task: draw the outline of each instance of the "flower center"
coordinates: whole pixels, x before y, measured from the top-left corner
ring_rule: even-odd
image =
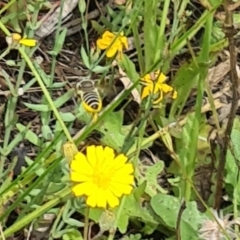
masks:
[[[111,180],[111,175],[110,173],[102,172],[98,171],[100,172],[95,172],[93,176],[93,181],[99,188],[106,189],[108,188]]]

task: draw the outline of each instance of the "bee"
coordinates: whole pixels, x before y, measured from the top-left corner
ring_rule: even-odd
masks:
[[[89,79],[85,79],[80,81],[76,84],[76,91],[77,95],[82,101],[84,109],[88,112],[91,113],[95,114],[101,111],[102,107],[102,100],[99,94],[98,90],[95,86],[94,81],[93,81]]]

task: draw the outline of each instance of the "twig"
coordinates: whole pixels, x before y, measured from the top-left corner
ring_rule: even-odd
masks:
[[[229,0],[224,0],[223,4],[226,16],[224,25],[226,37],[227,37],[229,42],[230,62],[230,79],[232,86],[232,97],[231,108],[227,124],[226,129],[223,136],[218,136],[219,138],[220,150],[219,163],[217,175],[217,180],[215,198],[214,208],[219,209],[221,202],[223,182],[224,172],[224,166],[225,168],[227,150],[229,145],[230,137],[236,112],[238,106],[237,101],[238,103],[239,94],[238,90],[239,86],[238,77],[236,69],[236,62],[235,45],[234,36],[236,32],[233,25],[233,14],[229,7],[233,3]]]

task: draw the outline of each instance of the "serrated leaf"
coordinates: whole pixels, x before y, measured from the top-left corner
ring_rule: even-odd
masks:
[[[99,127],[96,129],[105,135],[101,138],[101,142],[113,148],[117,151],[121,151],[120,150],[125,140],[125,135],[122,134],[121,129],[122,124],[123,120],[123,113],[122,111],[120,112],[112,112],[107,115],[106,116],[102,121],[100,127]]]
[[[137,218],[141,220],[143,222],[148,224],[152,229],[153,231],[158,226],[158,222],[155,220],[153,216],[148,209],[142,206],[141,201],[140,201],[134,197],[135,195],[135,189],[131,195],[126,196],[124,207],[123,207],[118,220],[117,227],[120,229],[118,230],[122,233],[126,233],[130,218]],[[116,215],[118,211],[118,208],[116,208],[113,211]]]
[[[157,180],[157,176],[162,172],[164,168],[164,164],[163,161],[157,161],[154,165],[150,166],[147,166],[139,164],[138,171],[139,171],[138,180],[140,184],[144,183],[146,180],[147,185],[145,191],[148,195],[152,197],[158,193],[159,191],[166,194],[168,192],[162,188],[158,183]]]

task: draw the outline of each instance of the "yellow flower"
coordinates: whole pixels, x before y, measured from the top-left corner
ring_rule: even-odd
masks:
[[[107,49],[106,54],[107,57],[110,58],[114,56],[117,53],[121,56],[123,49],[128,49],[128,42],[126,37],[125,37],[123,32],[121,32],[117,37],[117,34],[107,31],[105,31],[102,36],[102,37],[97,40],[97,46],[102,50],[103,50]]]
[[[127,157],[123,154],[115,156],[114,150],[109,147],[97,146],[93,145],[87,147],[85,156],[82,152],[78,152],[73,160],[70,165],[71,173],[70,172],[71,181],[75,183],[72,188],[72,191],[76,197],[82,196],[86,196],[87,200],[86,202],[88,206],[93,207],[100,207],[105,208],[109,205],[112,209],[113,208],[119,205],[119,198],[124,194],[128,195],[132,191],[134,182],[134,178],[132,174],[134,170],[132,164],[127,162]]]
[[[10,45],[14,47],[17,47],[18,44],[30,47],[33,47],[37,45],[37,40],[34,39],[22,38],[20,34],[16,33],[12,33],[10,37],[8,36],[7,35],[6,40],[8,44],[9,45]]]
[[[153,104],[158,104],[163,98],[163,93],[167,93],[171,92],[172,93],[172,97],[174,100],[177,96],[177,92],[170,86],[165,83],[165,82],[167,78],[165,75],[158,70],[159,71],[153,72],[155,73],[146,74],[141,80],[141,82],[144,86],[141,98],[143,99],[151,94],[158,94],[157,98],[153,101]]]

